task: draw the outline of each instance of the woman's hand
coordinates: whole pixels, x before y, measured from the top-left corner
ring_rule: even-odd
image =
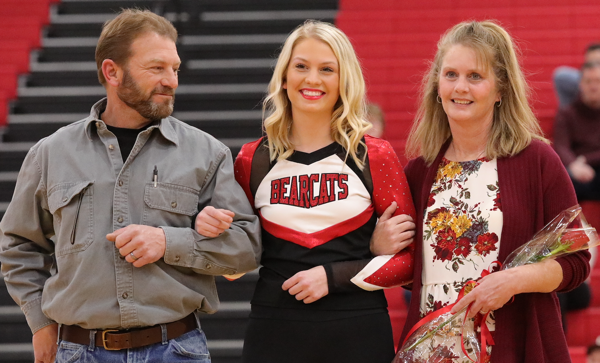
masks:
[[[213,238],[218,236],[230,227],[231,223],[233,222],[234,212],[224,209],[217,209],[211,206],[207,206],[200,212],[196,218],[195,224],[195,228],[198,233],[204,236]]]
[[[415,226],[411,216],[404,214],[392,217],[397,208],[397,203],[394,201],[384,212],[379,219],[370,241],[370,247],[371,251],[375,256],[384,255],[394,255],[402,250],[412,243],[415,232]]]
[[[479,312],[484,314],[490,311],[497,310],[506,304],[518,291],[515,279],[511,270],[506,270],[493,273],[481,279],[476,287],[459,301],[451,310],[453,314],[461,310],[468,305],[472,303],[468,316],[469,318],[473,317]]]
[[[492,310],[497,310],[503,306],[515,295],[522,293],[547,293],[553,291],[558,287],[562,280],[562,269],[559,263],[552,259],[532,264],[518,267],[493,273],[482,278],[477,286],[469,293],[456,303],[450,312],[455,313],[472,303],[468,317],[473,317],[479,312],[486,313]]]
[[[302,300],[306,304],[308,304],[318,300],[328,294],[328,285],[326,273],[323,266],[318,266],[307,270],[299,272],[284,282],[282,286],[283,290],[288,292],[298,300]]]

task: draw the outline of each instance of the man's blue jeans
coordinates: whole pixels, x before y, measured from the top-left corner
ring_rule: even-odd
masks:
[[[97,347],[92,344],[88,345],[82,345],[60,340],[56,359],[56,363],[69,363],[73,362],[88,363],[158,363],[169,362],[210,363],[211,361],[204,332],[199,327],[177,338],[170,340],[166,340],[166,334],[163,334],[164,338],[162,343],[159,343],[134,349],[127,349],[115,351],[110,351],[106,350],[102,347]]]

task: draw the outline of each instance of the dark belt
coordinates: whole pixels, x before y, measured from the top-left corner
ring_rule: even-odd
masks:
[[[160,325],[157,325],[145,328],[138,328],[127,330],[96,330],[95,339],[95,346],[102,347],[107,350],[120,350],[124,349],[137,348],[162,342],[162,331]],[[90,330],[73,325],[62,325],[60,329],[60,339],[77,344],[86,345],[90,344]],[[171,323],[165,324],[167,332],[167,340],[174,339],[197,328],[196,318],[193,313],[182,319]]]

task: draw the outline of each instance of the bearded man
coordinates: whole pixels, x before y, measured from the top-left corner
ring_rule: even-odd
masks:
[[[204,334],[200,328],[197,312],[215,312],[219,303],[214,284],[214,275],[233,275],[256,269],[260,253],[259,224],[240,186],[235,182],[231,154],[227,147],[207,134],[171,117],[181,62],[176,49],[177,32],[169,21],[148,11],[125,10],[105,25],[95,50],[99,81],[105,86],[107,96],[93,106],[89,117],[64,127],[31,147],[20,172],[13,198],[0,225],[0,261],[8,290],[25,314],[32,332],[36,362],[94,361],[176,362],[181,361],[210,362]],[[213,232],[200,235],[192,228],[199,211],[203,219],[218,221]]]

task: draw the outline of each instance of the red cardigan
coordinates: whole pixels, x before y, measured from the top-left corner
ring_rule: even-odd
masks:
[[[568,175],[556,153],[545,143],[535,140],[524,150],[514,157],[498,159],[498,174],[503,216],[503,225],[498,259],[503,262],[510,252],[525,243],[561,211],[578,203]],[[561,322],[559,306],[556,293],[530,293],[516,295],[514,301],[496,311],[496,322],[495,345],[492,350],[492,362],[497,363],[560,363],[571,362]],[[407,165],[405,170],[417,212],[417,235],[414,241],[422,241],[422,225],[427,202],[441,158],[448,147],[448,142],[441,150],[433,164],[428,167],[422,158],[413,159]],[[563,269],[563,280],[556,291],[561,292],[571,290],[583,282],[589,274],[589,252],[583,251],[556,259]],[[410,305],[406,324],[400,342],[400,347],[407,333],[419,320],[420,295],[422,283],[423,242],[415,244],[415,271],[413,289],[413,298]]]

